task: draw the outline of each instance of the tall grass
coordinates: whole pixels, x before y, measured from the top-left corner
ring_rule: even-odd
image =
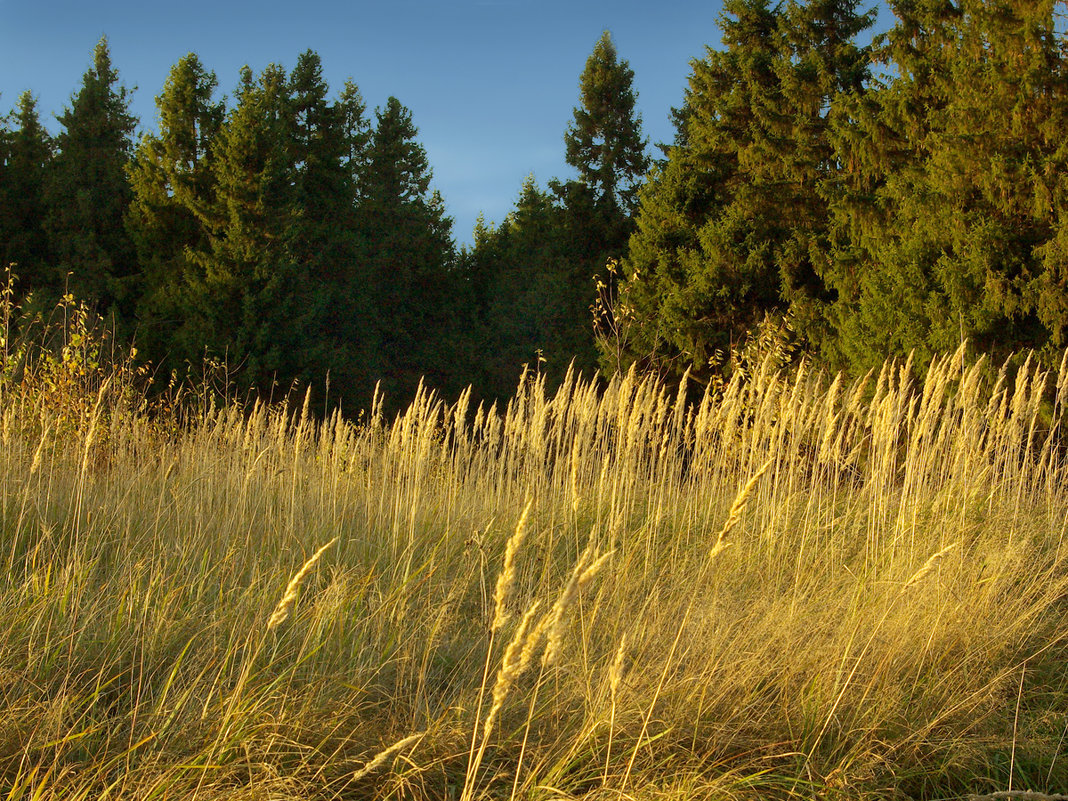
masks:
[[[473,410],[423,392],[393,421],[376,411],[361,424],[314,420],[304,408],[227,406],[170,424],[139,410],[117,413],[105,386],[76,423],[22,385],[3,394],[0,458],[0,799],[560,798],[949,798],[1008,789],[1068,793],[1068,674],[1068,489],[1061,431],[1068,370],[996,369],[958,354],[933,362],[921,383],[897,363],[854,383],[803,368],[788,376],[766,368],[695,405],[632,372],[600,387],[571,375],[553,396],[529,376],[505,410]]]

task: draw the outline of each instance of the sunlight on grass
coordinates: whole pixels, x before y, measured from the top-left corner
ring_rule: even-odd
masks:
[[[171,418],[123,402],[114,382],[97,382],[76,415],[30,381],[5,383],[2,401],[0,585],[0,799],[558,798],[946,798],[1009,788],[1068,792],[1068,760],[1062,756],[1068,712],[1068,567],[1066,466],[1060,431],[1068,372],[967,364],[960,353],[934,362],[921,383],[894,363],[854,384],[803,369],[786,376],[767,368],[690,407],[653,381],[625,375],[600,388],[572,375],[553,396],[531,376],[504,411],[447,406],[425,391],[397,419],[315,421],[305,408],[227,406]]]

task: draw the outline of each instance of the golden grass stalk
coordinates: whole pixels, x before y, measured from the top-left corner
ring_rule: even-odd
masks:
[[[608,673],[608,679],[611,696],[610,709],[609,730],[604,771],[602,778],[602,783],[607,785],[614,735],[614,730],[618,689],[623,677],[627,640],[625,632],[621,639],[611,666]]]
[[[904,585],[903,589],[916,585],[920,582],[937,567],[938,563],[950,552],[957,547],[959,543],[952,543],[931,556],[920,569],[909,578]]]
[[[37,473],[40,468],[44,447],[51,429],[46,426],[42,434],[39,442],[33,456],[29,474],[31,478]]]
[[[617,694],[624,672],[624,664],[627,642],[627,637],[625,632],[621,639],[611,666],[609,670],[608,677],[611,693],[614,699]]]
[[[407,736],[388,747],[376,755],[359,770],[350,777],[349,781],[353,782],[363,778],[378,768],[392,755],[403,749],[410,744],[423,737],[425,733],[421,732]]]
[[[507,603],[509,592],[515,578],[515,556],[525,536],[527,520],[533,503],[532,499],[527,502],[522,512],[514,534],[508,541],[506,546],[503,566],[497,580],[495,591],[495,609],[491,629],[495,632],[505,625],[510,618],[510,614],[507,610]]]
[[[773,456],[767,460],[750,478],[737,495],[729,511],[727,519],[721,529],[709,554],[709,558],[713,559],[729,545],[726,540],[728,534],[737,525],[746,506],[750,495],[759,480],[767,471],[775,461]]]
[[[288,584],[285,593],[276,606],[268,622],[267,631],[272,631],[282,624],[287,618],[290,610],[297,597],[301,585],[304,579],[326,550],[335,544],[339,538],[335,537],[319,548],[303,565],[291,579]]]
[[[592,542],[583,552],[576,563],[568,582],[549,614],[546,622],[547,638],[547,644],[542,659],[542,666],[546,667],[555,664],[559,656],[564,630],[563,620],[568,609],[574,601],[579,592],[581,579],[591,559],[592,547]]]
[[[476,751],[474,747],[474,733],[466,771],[464,787],[461,796],[461,801],[468,801],[472,798],[475,784],[488,741],[504,702],[514,682],[525,672],[530,660],[523,657],[531,648],[531,641],[541,637],[541,625],[537,626],[528,636],[527,633],[530,623],[540,607],[540,601],[535,601],[525,613],[515,633],[506,647],[491,695],[492,699],[491,707],[483,723],[481,741]],[[484,694],[480,688],[479,705]]]
[[[524,615],[513,637],[507,646],[492,691],[492,705],[483,725],[483,745],[492,732],[495,721],[513,684],[523,673],[528,663],[521,658],[528,640],[527,630],[540,605],[540,601],[535,601]]]

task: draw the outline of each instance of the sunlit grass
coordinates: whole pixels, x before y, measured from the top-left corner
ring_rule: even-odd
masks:
[[[0,799],[558,798],[948,798],[1011,788],[1068,793],[1068,674],[1068,567],[1066,466],[1059,429],[1068,369],[1048,374],[1028,363],[1013,374],[957,356],[937,361],[919,384],[899,365],[852,384],[805,368],[788,376],[765,370],[692,407],[653,381],[625,375],[600,388],[572,376],[551,398],[535,378],[500,412],[444,405],[425,392],[397,420],[317,421],[303,408],[227,406],[172,420],[117,404],[114,386],[101,384],[75,417],[27,383],[6,386],[2,404],[0,579]]]

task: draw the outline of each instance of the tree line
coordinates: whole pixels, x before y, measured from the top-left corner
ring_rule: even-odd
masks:
[[[332,96],[314,51],[301,54],[291,72],[272,64],[258,74],[243,68],[231,100],[218,97],[218,79],[191,53],[174,65],[157,100],[158,131],[140,134],[104,38],[52,137],[41,123],[32,93],[22,93],[0,136],[0,261],[14,265],[24,321],[42,317],[63,296],[85,299],[164,374],[198,374],[205,361],[228,364],[241,387],[262,397],[278,397],[294,387],[313,385],[353,412],[369,403],[376,386],[398,405],[423,381],[451,396],[473,384],[477,398],[493,401],[510,395],[524,365],[549,357],[560,375],[573,357],[592,371],[597,359],[588,309],[594,277],[609,250],[622,248],[634,186],[647,169],[629,70],[605,34],[591,59],[584,91],[591,93],[566,136],[569,161],[579,167],[579,180],[554,183],[551,195],[527,183],[512,214],[497,227],[480,222],[474,247],[457,250],[442,197],[431,189],[432,172],[410,111],[393,96],[371,114],[352,80]]]
[[[991,352],[1029,347],[1051,356],[1068,337],[1067,47],[1054,0],[891,0],[893,28],[867,42],[875,16],[853,0],[726,0],[719,22],[722,43],[693,61],[681,107],[672,110],[676,136],[650,161],[630,70],[606,32],[596,44],[579,79],[579,101],[563,141],[572,179],[524,183],[513,209],[498,226],[478,221],[472,247],[458,249],[411,114],[395,97],[370,114],[354,82],[331,95],[315,52],[302,53],[293,69],[243,70],[231,100],[217,98],[217,78],[191,53],[174,66],[157,101],[159,131],[140,135],[103,39],[53,138],[40,124],[32,95],[25,92],[0,133],[0,260],[16,264],[24,313],[31,316],[67,292],[91,300],[156,366],[179,374],[212,359],[232,364],[244,387],[263,396],[303,385],[326,386],[349,411],[367,404],[376,383],[401,403],[421,379],[452,397],[471,384],[477,399],[506,399],[525,363],[559,378],[569,366],[609,373],[634,366],[707,382],[737,366],[737,353],[748,341],[809,352],[835,368],[859,370],[914,351],[919,362],[966,339]]]

